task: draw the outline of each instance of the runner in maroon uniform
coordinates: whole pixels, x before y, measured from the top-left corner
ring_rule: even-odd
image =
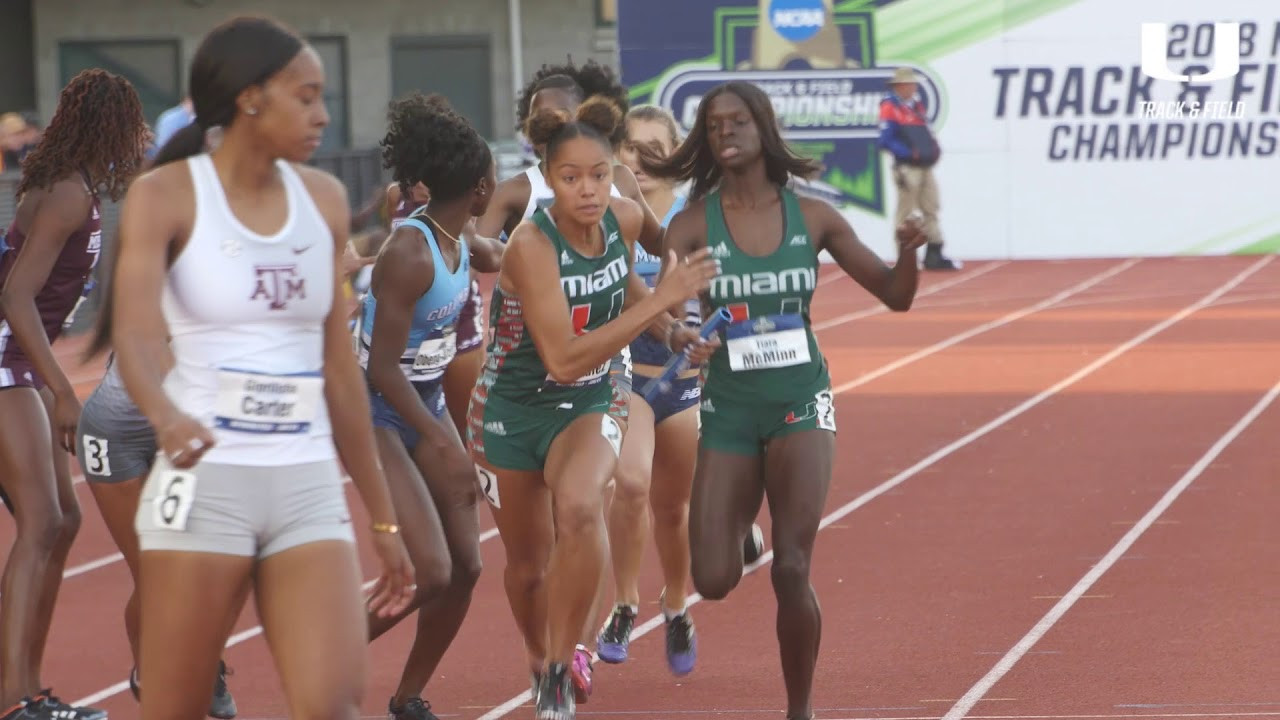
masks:
[[[56,362],[51,346],[82,295],[101,248],[100,192],[118,200],[141,164],[150,136],[135,89],[123,78],[98,69],[81,72],[62,91],[55,114],[36,149],[26,158],[17,192],[18,204],[0,266],[0,475],[16,518],[17,536],[6,564],[0,589],[0,719],[55,718],[77,720],[106,716],[100,710],[67,707],[42,686],[39,670],[68,551],[79,528],[80,512],[72,486],[67,452],[73,449],[80,408],[73,386]]]

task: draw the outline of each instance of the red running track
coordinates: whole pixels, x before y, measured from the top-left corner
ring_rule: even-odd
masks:
[[[1280,427],[1280,408],[1269,404],[1280,375],[1280,265],[1269,258],[1217,258],[978,263],[957,274],[929,274],[910,314],[878,313],[869,297],[832,267],[824,268],[813,314],[838,392],[839,456],[812,573],[824,612],[824,638],[814,694],[819,718],[951,718],[1280,717],[1279,625],[1273,612],[1280,588],[1274,557],[1280,538],[1274,519],[1280,463],[1271,445]],[[702,650],[696,672],[678,680],[665,671],[660,628],[633,641],[632,659],[623,666],[596,665],[596,692],[580,716],[780,718],[783,701],[767,573],[756,571],[724,602],[693,605]],[[66,699],[90,698],[117,718],[136,717],[136,706],[122,684],[130,662],[119,616],[130,585],[123,563],[102,561],[115,553],[82,483],[85,523],[69,563],[81,569],[62,586],[44,677]],[[531,717],[520,645],[501,587],[502,549],[497,537],[483,542],[485,568],[470,615],[427,693],[440,717]],[[247,608],[227,652],[242,718],[284,718],[285,706],[252,610]],[[407,623],[373,645],[365,715],[383,716],[413,630]],[[660,579],[649,548],[641,581],[644,619],[655,616]],[[96,367],[72,371],[91,388]]]

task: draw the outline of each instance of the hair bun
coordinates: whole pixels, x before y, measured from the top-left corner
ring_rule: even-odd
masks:
[[[623,122],[624,112],[617,102],[610,97],[597,95],[589,98],[582,103],[577,110],[576,119],[580,122],[590,126],[606,138],[611,138]]]
[[[542,108],[527,119],[525,133],[529,140],[536,145],[544,145],[552,139],[567,125],[574,120],[566,111],[556,108]]]

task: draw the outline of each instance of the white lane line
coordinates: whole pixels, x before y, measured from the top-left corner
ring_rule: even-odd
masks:
[[[918,350],[836,387],[833,392],[838,394],[865,384],[894,371],[986,332],[1011,323],[1032,314],[1046,309],[1094,286],[1137,264],[1139,259],[1131,259],[1118,264],[1050,297],[991,321],[987,322],[951,336],[935,344]]]
[[[918,297],[930,295],[974,279],[1008,263],[1007,261],[999,261],[982,266],[970,273],[933,285],[919,293]],[[115,554],[96,559],[66,571],[63,576],[63,580],[124,560],[120,552]],[[884,306],[880,305],[870,309],[838,317],[814,326],[815,331],[824,329],[862,318],[886,312]],[[497,529],[491,529],[480,534],[480,543],[497,536]],[[73,478],[73,484],[84,483],[83,474],[75,474]],[[843,272],[838,273],[843,276]],[[344,479],[349,482],[349,478]]]
[[[929,296],[967,282],[1008,264],[1006,260],[985,265],[969,273],[932,285],[919,291],[916,296],[917,299]],[[851,321],[886,313],[888,309],[881,304],[872,307],[840,316],[814,324],[812,329],[819,331]]]
[[[1206,452],[1104,556],[1049,611],[948,711],[943,720],[960,720],[1025,656],[1096,582],[1109,570],[1231,443],[1235,441],[1280,395],[1280,381],[1224,434]]]
[[[1026,412],[1066,388],[1091,374],[1116,358],[1221,297],[1270,261],[1274,256],[1268,256],[1262,260],[1253,264],[1218,288],[1196,302],[1135,336],[1066,378],[941,449],[825,516],[819,524],[819,530],[824,529],[924,470]],[[531,700],[531,693],[526,690],[481,716],[476,720],[495,720],[504,717]],[[632,630],[632,642],[662,625],[664,617],[660,614]],[[744,577],[769,563],[774,555],[770,549],[754,564],[744,569]],[[686,597],[686,608],[695,605],[703,599],[697,592]]]

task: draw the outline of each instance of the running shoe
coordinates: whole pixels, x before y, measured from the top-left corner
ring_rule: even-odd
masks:
[[[743,548],[744,552],[744,561],[746,565],[754,564],[762,555],[765,549],[763,532],[761,528],[758,524],[753,523],[751,530],[744,542]]]
[[[136,701],[140,702],[140,697],[141,689],[140,682],[138,678],[138,670],[135,665],[130,672],[128,680],[130,690]]]
[[[33,720],[107,720],[107,711],[87,706],[79,707],[68,705],[52,694],[51,689],[45,689],[35,698],[30,701],[25,709]]]
[[[227,685],[226,678],[229,673],[225,661],[220,661],[218,673],[215,679],[213,694],[208,715],[221,720],[230,720],[237,716],[237,707],[234,699]]]
[[[0,716],[0,720],[35,720],[36,716],[29,711],[30,703],[30,698],[24,698],[15,705],[8,709]]]
[[[665,619],[666,625],[666,652],[668,665],[672,673],[677,676],[682,676],[691,672],[694,668],[696,662],[697,648],[697,640],[694,626],[689,616],[688,607],[678,615]]]
[[[419,697],[413,697],[408,699],[399,707],[394,706],[394,697],[389,700],[388,707],[388,720],[440,720],[437,716],[432,713],[430,704]]]
[[[531,697],[534,704],[537,704],[541,688],[542,673],[538,671],[533,671],[530,676],[531,678]]]
[[[590,653],[584,646],[580,645],[576,648],[573,660],[571,673],[575,699],[578,704],[585,704],[592,692],[593,685],[592,676],[593,666]]]
[[[617,604],[597,639],[597,653],[602,661],[612,664],[624,663],[628,657],[629,641],[636,616],[636,610],[629,605]]]
[[[560,662],[550,666],[543,676],[540,688],[537,696],[535,717],[539,720],[574,720],[576,716],[576,709],[572,676],[569,668]]]

